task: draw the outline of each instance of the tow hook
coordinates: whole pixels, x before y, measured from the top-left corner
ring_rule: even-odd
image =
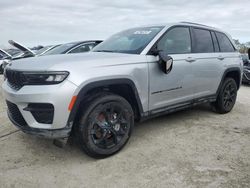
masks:
[[[68,142],[69,140],[68,136],[67,138],[54,139],[53,142],[54,145],[60,148],[64,148]]]

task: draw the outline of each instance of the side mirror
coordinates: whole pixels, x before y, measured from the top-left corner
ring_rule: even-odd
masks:
[[[166,74],[167,74],[172,70],[173,64],[173,58],[167,55],[168,54],[163,51],[159,51],[159,53],[158,54],[160,59],[159,62],[161,70]]]

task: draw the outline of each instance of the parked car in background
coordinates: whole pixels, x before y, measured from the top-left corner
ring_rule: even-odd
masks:
[[[248,54],[241,54],[241,55],[243,62],[244,65],[248,65],[250,63]]]
[[[10,54],[6,51],[2,49],[0,49],[0,60],[7,58],[11,58],[13,56]]]
[[[250,53],[248,54],[243,54],[242,57],[244,66],[243,71],[243,76],[242,83],[249,84],[250,84]]]
[[[55,48],[61,45],[48,45],[50,46],[46,46],[42,48],[41,49],[36,51],[36,56],[40,56]]]
[[[9,57],[4,59],[1,63],[0,70],[0,74],[3,74],[4,70],[4,69],[7,65],[11,61],[23,58],[33,57],[35,56],[35,52],[34,52],[28,48],[23,45],[22,45],[19,43],[12,40],[10,40],[8,41],[10,45],[18,49],[18,51],[16,50],[11,49],[8,51],[12,52],[16,52],[14,54],[9,56]]]
[[[18,49],[22,51],[20,53],[13,56],[12,55],[12,60],[20,59],[21,58],[34,57],[36,55],[35,52],[32,51],[32,50],[25,46],[15,41],[11,40],[8,41],[11,46],[12,44],[12,46],[17,48]]]
[[[94,48],[94,47],[102,42],[101,40],[92,40],[76,42],[68,43],[59,45],[55,45],[47,46],[35,52],[21,44],[15,41],[11,40],[9,40],[9,43],[13,46],[19,49],[21,52],[14,55],[13,55],[11,59],[7,59],[2,62],[2,66],[0,68],[0,74],[2,74],[4,69],[10,61],[11,61],[24,58],[42,56],[53,55],[62,54],[81,53],[88,52]]]
[[[41,55],[52,55],[63,54],[80,53],[88,52],[92,49],[97,45],[101,43],[103,41],[99,40],[91,40],[87,41],[73,42],[60,45],[49,51]]]
[[[39,46],[35,46],[31,48],[30,48],[33,52],[37,53],[37,51],[45,47],[41,45],[37,45]]]
[[[10,48],[12,49],[6,49],[4,50],[12,56],[16,56],[15,55],[21,52],[21,50],[14,48]]]
[[[27,133],[52,138],[64,138],[73,133],[83,150],[92,157],[101,158],[107,157],[120,151],[128,141],[133,130],[134,121],[140,121],[160,115],[169,113],[199,104],[209,102],[217,112],[222,114],[230,112],[233,108],[237,97],[237,92],[240,86],[242,78],[242,61],[229,35],[215,28],[193,23],[183,22],[165,25],[155,25],[133,28],[117,33],[96,47],[89,53],[66,55],[49,56],[18,60],[6,68],[3,86],[3,93],[7,103],[9,118],[18,128]],[[71,49],[72,54],[76,48]]]
[[[12,57],[9,53],[2,49],[0,49],[0,74],[4,74],[3,73],[4,62],[7,61],[12,58]]]

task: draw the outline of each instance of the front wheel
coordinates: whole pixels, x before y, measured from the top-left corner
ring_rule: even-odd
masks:
[[[104,158],[114,154],[120,150],[126,144],[130,137],[134,124],[134,114],[130,104],[122,97],[109,93],[103,93],[98,95],[89,103],[87,108],[82,111],[80,120],[76,130],[76,134],[79,142],[82,148],[86,153],[92,157],[97,158]]]
[[[217,97],[217,99],[215,103],[213,103],[213,105],[215,108],[215,109],[217,112],[222,114],[230,112],[234,106],[235,102],[236,102],[237,94],[237,89],[238,91],[237,85],[235,80],[231,78],[226,78],[221,88]]]

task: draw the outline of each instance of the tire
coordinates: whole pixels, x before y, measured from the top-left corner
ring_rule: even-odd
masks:
[[[134,113],[131,106],[123,97],[110,93],[104,93],[98,94],[92,98],[91,98],[90,102],[82,104],[87,107],[81,111],[80,115],[80,119],[78,124],[75,129],[75,134],[77,137],[78,142],[85,153],[92,157],[97,158],[104,158],[112,155],[116,153],[122,149],[126,144],[130,137],[134,126]]]
[[[215,111],[221,114],[224,114],[230,112],[234,106],[235,102],[236,102],[237,94],[237,90],[238,90],[236,82],[233,78],[226,78],[223,83],[221,88],[217,97],[217,99],[213,104]]]

